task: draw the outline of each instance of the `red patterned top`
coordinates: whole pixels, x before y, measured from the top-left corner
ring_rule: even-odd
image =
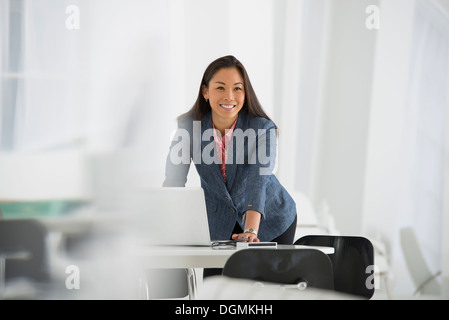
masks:
[[[222,159],[220,166],[221,172],[225,182],[226,182],[226,160],[228,152],[228,148],[233,132],[235,126],[237,121],[237,118],[236,120],[230,129],[226,129],[225,132],[226,132],[224,136],[220,139],[217,135],[218,130],[213,130],[214,134],[214,138],[216,145],[217,155],[218,159]],[[215,127],[213,124],[213,128],[215,129]]]

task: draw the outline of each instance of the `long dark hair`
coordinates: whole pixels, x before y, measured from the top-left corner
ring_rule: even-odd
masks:
[[[193,117],[194,120],[202,120],[204,116],[211,112],[211,108],[209,104],[205,99],[202,93],[203,84],[207,89],[209,87],[209,83],[216,72],[223,68],[232,68],[234,67],[238,69],[244,82],[245,100],[242,110],[246,110],[250,114],[256,116],[265,118],[272,121],[264,111],[258,99],[252,86],[248,75],[242,63],[232,55],[228,55],[215,60],[209,64],[204,73],[199,90],[198,96],[193,106],[190,110],[178,117],[178,119],[182,119],[186,117]]]

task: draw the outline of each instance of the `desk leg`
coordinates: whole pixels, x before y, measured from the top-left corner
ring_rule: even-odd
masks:
[[[196,299],[197,285],[195,270],[194,268],[187,268],[188,287],[189,297],[190,300],[194,300]]]

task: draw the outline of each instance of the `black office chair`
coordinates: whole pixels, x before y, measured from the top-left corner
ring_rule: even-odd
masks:
[[[326,246],[334,248],[335,252],[329,256],[332,263],[333,270],[334,286],[335,291],[360,296],[369,299],[373,296],[375,289],[374,284],[369,282],[368,277],[373,273],[366,267],[374,266],[374,251],[372,243],[366,238],[358,236],[311,235],[307,235],[295,241],[294,245]]]
[[[265,282],[297,287],[299,289],[305,289],[309,287],[333,290],[333,278],[331,261],[328,256],[319,250],[311,249],[298,250],[292,249],[242,249],[233,254],[227,261],[223,269],[222,275],[234,278],[248,279],[264,283]]]
[[[35,219],[0,219],[0,298],[4,298],[6,285],[10,280],[25,279],[34,282],[48,281],[49,276],[47,265],[45,237],[47,233],[45,227]]]

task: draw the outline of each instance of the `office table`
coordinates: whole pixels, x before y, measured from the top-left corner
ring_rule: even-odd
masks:
[[[178,268],[187,269],[189,295],[190,299],[195,299],[196,295],[197,287],[195,272],[194,268],[223,268],[228,258],[239,249],[233,246],[201,247],[203,246],[147,246],[142,245],[134,247],[134,253],[144,269],[149,268],[167,269],[174,268]],[[277,250],[288,249],[316,249],[328,254],[334,254],[334,247],[329,247],[298,245],[278,245]],[[146,286],[148,284],[144,281]],[[266,250],[262,248],[260,250]]]

